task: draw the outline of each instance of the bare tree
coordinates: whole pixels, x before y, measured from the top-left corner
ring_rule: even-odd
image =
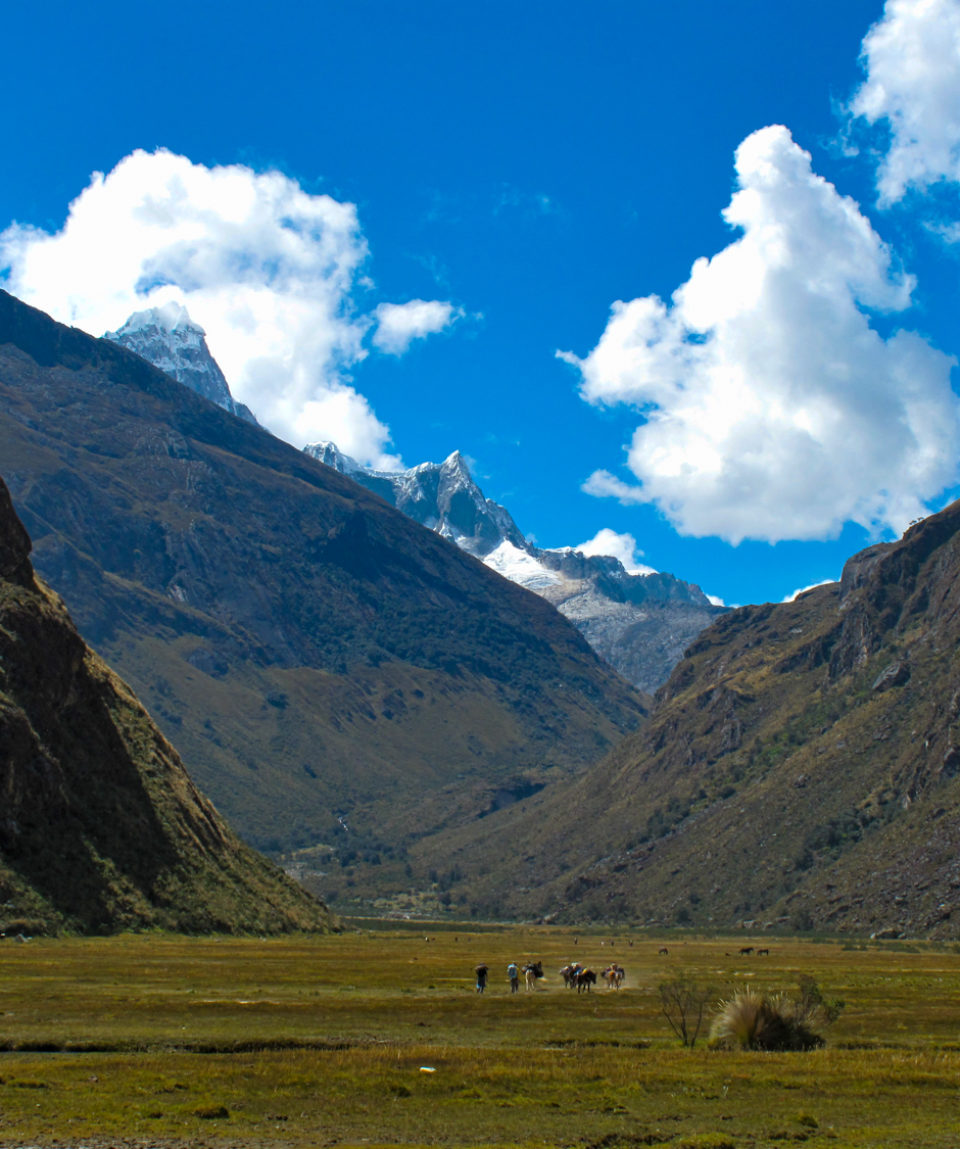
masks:
[[[698,984],[688,972],[680,972],[672,980],[661,983],[658,987],[662,1012],[673,1031],[685,1047],[693,1048],[701,1029],[706,1008],[714,995],[711,987]]]

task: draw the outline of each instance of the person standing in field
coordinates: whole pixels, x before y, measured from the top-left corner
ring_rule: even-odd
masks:
[[[511,993],[517,993],[519,989],[519,972],[517,964],[514,962],[508,963],[507,973],[511,989]]]
[[[475,968],[476,976],[476,991],[481,994],[485,991],[488,969],[487,964],[480,964]]]

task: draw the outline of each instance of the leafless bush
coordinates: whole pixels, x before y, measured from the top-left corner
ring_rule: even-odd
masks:
[[[685,1047],[693,1047],[701,1030],[707,1005],[713,996],[713,992],[709,987],[697,984],[689,973],[682,972],[669,981],[665,981],[658,986],[662,1012],[672,1030]]]

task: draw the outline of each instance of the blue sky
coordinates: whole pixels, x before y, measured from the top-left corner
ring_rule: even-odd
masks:
[[[0,257],[9,290],[98,335],[138,307],[178,297],[203,326],[235,392],[275,431],[297,444],[326,437],[365,460],[409,465],[463,451],[487,495],[507,506],[521,528],[543,546],[578,545],[605,528],[636,539],[639,561],[695,582],[730,604],[769,600],[839,574],[845,558],[955,494],[960,441],[955,372],[960,106],[960,0],[793,0],[468,4],[371,0],[310,5],[180,4],[17,5],[6,17],[5,81],[18,113],[7,118],[0,195]]]

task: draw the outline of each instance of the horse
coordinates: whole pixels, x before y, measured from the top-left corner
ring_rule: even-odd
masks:
[[[623,981],[625,976],[625,972],[622,967],[614,963],[602,971],[601,975],[607,983],[608,989],[614,989],[619,990]]]
[[[564,982],[565,987],[570,988],[575,984],[574,980],[577,974],[583,967],[578,961],[564,966],[559,972]]]
[[[596,984],[597,976],[593,969],[582,969],[575,975],[575,982],[578,995],[583,991],[591,992],[591,986]]]
[[[529,962],[522,968],[525,976],[525,986],[528,991],[536,989],[536,981],[544,976],[542,966],[542,962],[538,960],[537,962]]]

